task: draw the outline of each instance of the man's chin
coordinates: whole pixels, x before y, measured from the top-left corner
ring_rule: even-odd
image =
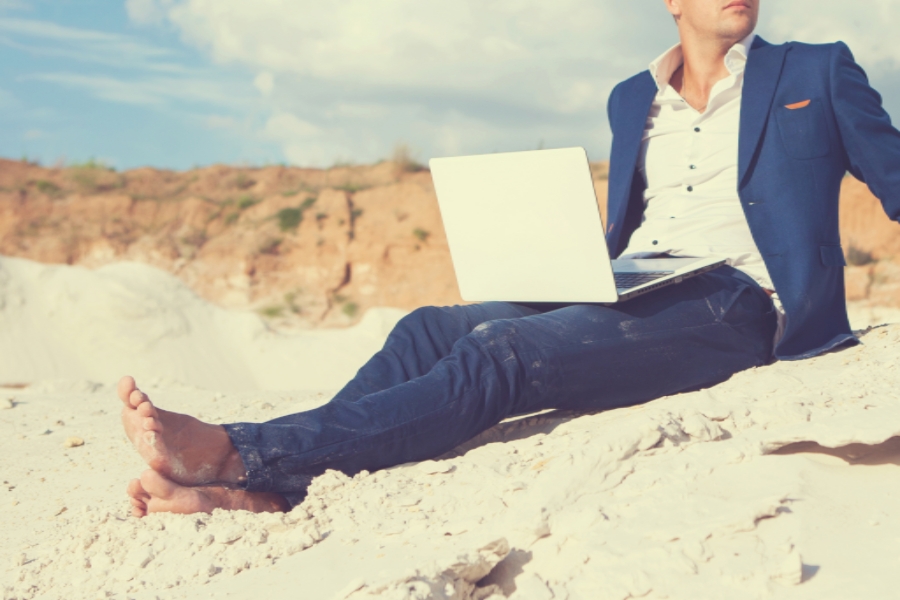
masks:
[[[720,37],[735,40],[741,40],[745,38],[753,32],[755,28],[755,22],[751,19],[742,18],[732,20],[723,24],[719,32]]]

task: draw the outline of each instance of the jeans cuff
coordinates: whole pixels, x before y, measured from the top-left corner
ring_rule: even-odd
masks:
[[[270,469],[266,467],[257,448],[256,439],[258,439],[257,430],[257,424],[249,423],[236,423],[223,425],[233,444],[240,456],[247,472],[247,480],[240,485],[241,489],[248,491],[268,492],[272,490],[273,478]]]

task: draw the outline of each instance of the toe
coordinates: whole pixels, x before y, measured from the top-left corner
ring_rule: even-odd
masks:
[[[140,483],[144,490],[148,493],[151,498],[169,499],[182,487],[152,469],[147,469],[141,474]]]
[[[140,518],[147,514],[147,502],[150,498],[149,494],[145,491],[139,479],[135,479],[130,481],[127,488],[127,492],[130,497],[131,511],[132,516]]]
[[[148,396],[139,390],[135,388],[130,394],[128,398],[128,403],[132,406],[130,407],[136,408],[145,403],[149,402]]]
[[[151,417],[146,417],[142,419],[142,426],[145,431],[151,431],[161,433],[162,429],[161,424],[158,419]]]
[[[124,403],[128,404],[131,395],[134,390],[136,390],[136,384],[134,378],[130,376],[124,376],[119,381],[117,387],[117,393],[119,397]]]
[[[132,479],[127,486],[127,493],[133,500],[137,500],[143,502],[150,497],[149,495],[142,486],[140,479]]]
[[[137,405],[136,409],[138,413],[141,417],[154,419],[158,417],[158,413],[152,403],[148,400]]]

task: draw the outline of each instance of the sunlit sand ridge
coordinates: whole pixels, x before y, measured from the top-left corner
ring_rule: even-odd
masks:
[[[802,362],[780,363],[739,374],[715,388],[661,399],[643,406],[590,415],[551,413],[508,421],[439,459],[351,477],[331,472],[314,481],[307,501],[288,514],[215,513],[211,515],[130,517],[124,486],[144,468],[120,429],[114,384],[120,374],[132,373],[159,406],[218,422],[267,419],[320,405],[379,345],[400,311],[372,311],[356,328],[285,335],[269,330],[255,313],[225,311],[202,301],[169,274],[136,264],[111,265],[95,271],[4,258],[0,260],[0,447],[3,458],[0,498],[0,588],[3,598],[183,597],[528,599],[665,598],[755,598],[887,598],[893,595],[900,521],[896,498],[900,488],[900,325],[879,326],[863,332],[863,346]]]

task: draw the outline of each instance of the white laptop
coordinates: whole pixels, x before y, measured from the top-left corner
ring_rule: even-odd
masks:
[[[617,303],[719,267],[726,261],[720,258],[663,258],[628,260],[610,260],[586,152],[583,148],[559,149],[431,159],[430,166],[461,297],[467,301],[552,302],[569,303]]]

